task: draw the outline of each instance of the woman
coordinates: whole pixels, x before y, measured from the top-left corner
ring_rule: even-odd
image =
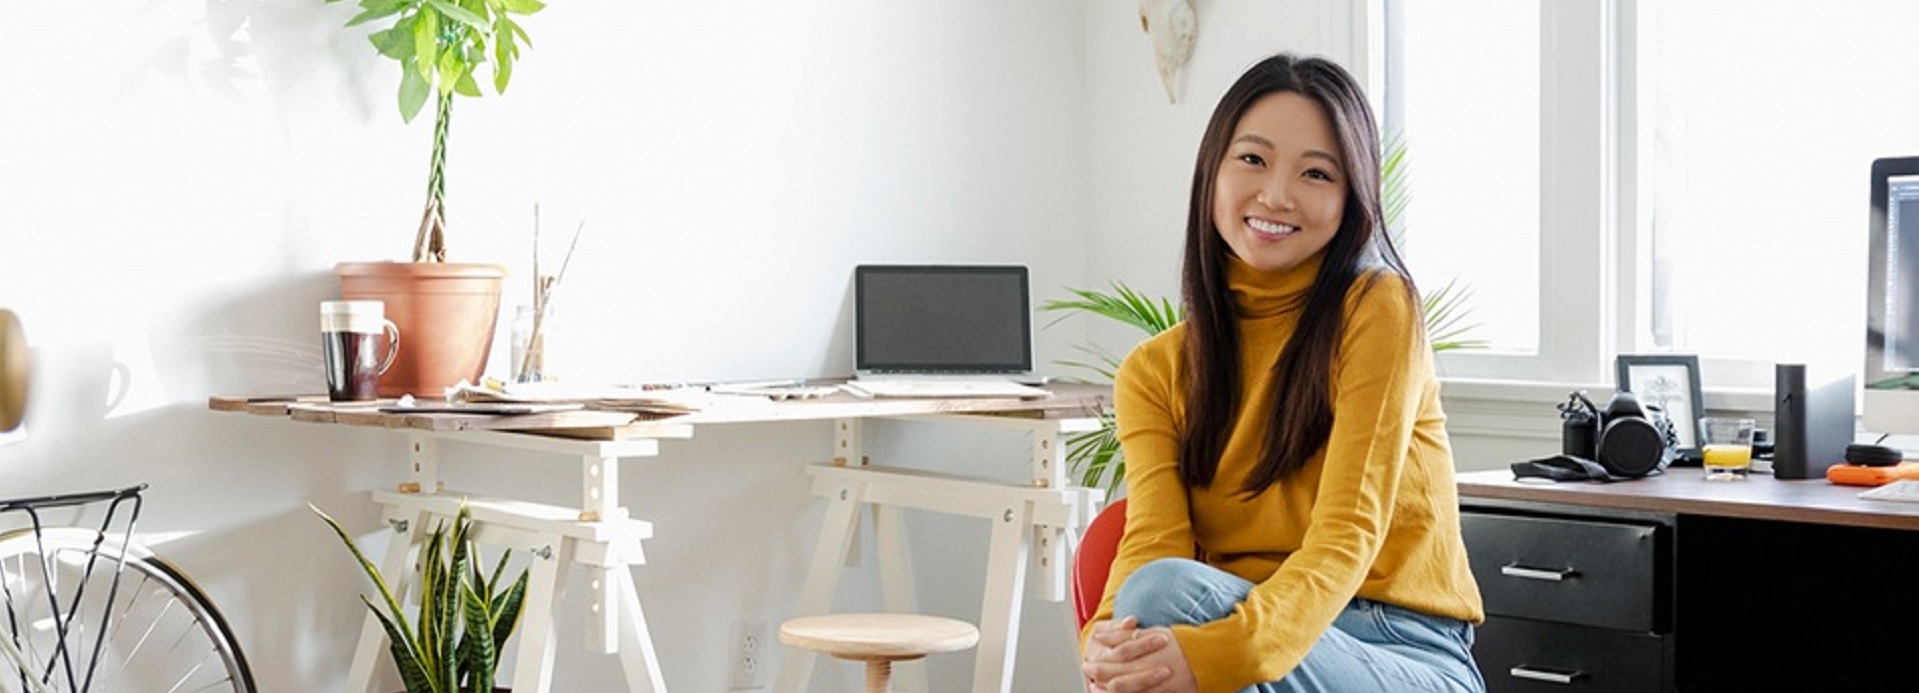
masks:
[[[1362,91],[1349,73],[1329,61],[1278,55],[1256,64],[1222,96],[1203,137],[1196,162],[1184,257],[1185,322],[1137,346],[1115,376],[1118,431],[1128,463],[1126,528],[1099,611],[1084,634],[1082,671],[1104,693],[1147,691],[1480,691],[1484,686],[1470,655],[1474,627],[1484,616],[1460,534],[1453,466],[1417,292],[1383,226],[1378,131]]]

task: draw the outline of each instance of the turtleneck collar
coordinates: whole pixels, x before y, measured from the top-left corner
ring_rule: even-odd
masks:
[[[1237,315],[1242,318],[1270,317],[1296,310],[1303,305],[1305,296],[1320,268],[1324,255],[1323,250],[1293,268],[1276,271],[1268,271],[1255,268],[1229,253],[1226,258],[1228,266],[1228,286],[1232,293]]]

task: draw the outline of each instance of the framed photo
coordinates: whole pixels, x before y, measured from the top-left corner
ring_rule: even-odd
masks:
[[[1617,390],[1633,393],[1642,405],[1657,405],[1664,411],[1673,427],[1681,453],[1691,456],[1698,452],[1700,439],[1699,418],[1703,413],[1702,391],[1697,355],[1639,355],[1621,354],[1617,360]]]

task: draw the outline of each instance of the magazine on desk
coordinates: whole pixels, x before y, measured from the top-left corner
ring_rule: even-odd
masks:
[[[574,406],[590,409],[627,412],[655,416],[671,416],[697,412],[711,405],[711,396],[707,391],[687,388],[658,389],[598,384],[579,384],[554,381],[526,383],[500,383],[493,381],[482,387],[464,383],[457,387],[450,401],[471,404]]]

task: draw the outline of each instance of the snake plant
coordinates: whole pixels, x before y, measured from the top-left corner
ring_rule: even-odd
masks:
[[[512,551],[505,551],[488,576],[481,572],[478,547],[470,538],[472,523],[470,512],[464,502],[450,525],[442,520],[421,544],[416,583],[419,588],[419,613],[411,620],[376,565],[369,560],[342,526],[318,507],[310,505],[343,542],[381,594],[384,611],[364,594],[360,597],[381,624],[389,637],[390,651],[408,693],[450,693],[492,690],[504,643],[518,624],[529,577],[525,569],[509,584],[502,578]]]

